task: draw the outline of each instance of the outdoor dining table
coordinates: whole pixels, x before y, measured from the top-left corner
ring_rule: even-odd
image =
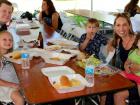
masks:
[[[18,64],[14,64],[18,78],[20,82],[21,89],[26,100],[29,104],[30,104],[49,103],[57,101],[64,100],[72,98],[88,96],[93,95],[99,95],[105,93],[113,92],[118,91],[125,89],[127,89],[133,87],[134,85],[132,82],[127,79],[123,77],[119,74],[115,74],[110,76],[101,76],[95,75],[95,85],[92,87],[85,87],[83,90],[74,92],[66,93],[58,93],[53,87],[50,83],[47,76],[43,75],[41,71],[41,68],[48,67],[52,67],[59,66],[54,64],[45,63],[42,58],[38,57],[35,57],[30,61],[31,65],[30,64],[30,69],[24,70],[20,67],[22,66]],[[71,59],[63,65],[70,67],[74,70],[75,70],[75,72],[84,76],[84,69],[80,67],[75,64],[75,58]]]

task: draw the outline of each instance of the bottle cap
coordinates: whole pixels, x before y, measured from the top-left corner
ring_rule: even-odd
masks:
[[[27,53],[22,53],[21,56],[21,58],[29,58],[29,54]]]

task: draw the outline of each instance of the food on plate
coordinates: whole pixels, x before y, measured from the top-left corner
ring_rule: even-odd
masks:
[[[89,60],[90,60],[91,63],[95,66],[97,66],[101,64],[101,61],[95,57],[94,56],[90,56],[90,57],[86,59],[78,60],[76,63],[77,65],[83,68],[85,68],[86,64],[86,61]]]
[[[57,46],[50,48],[53,50],[59,50],[61,48]]]
[[[49,59],[53,60],[60,61],[61,59],[57,57],[54,57]]]
[[[45,49],[53,50],[53,51],[61,49],[61,47],[56,45],[51,45],[53,46],[47,46],[49,47]]]
[[[70,54],[71,54],[71,52],[63,50],[62,49],[61,53]]]
[[[63,42],[59,42],[61,43],[58,45],[65,46],[69,46],[71,45]]]
[[[106,66],[102,67],[96,67],[95,70],[95,74],[102,75],[109,75],[113,74],[113,70],[110,68]]]
[[[78,60],[81,60],[86,58],[86,57],[85,53],[82,52],[81,51],[77,57]]]
[[[86,64],[85,62],[81,61],[77,61],[76,64],[77,65],[81,67],[81,68],[85,68]]]
[[[21,57],[21,52],[19,51],[15,51],[11,54],[10,58],[16,59],[20,59]]]
[[[71,87],[72,85],[72,84],[68,77],[64,75],[60,77],[60,83],[62,86]]]
[[[71,79],[72,86],[78,86],[82,83],[78,80],[76,79]]]
[[[54,82],[53,85],[55,88],[60,89],[74,87],[82,85],[81,84],[80,80],[79,80],[75,78],[74,78],[70,80],[67,76],[64,75],[60,77],[60,82]]]

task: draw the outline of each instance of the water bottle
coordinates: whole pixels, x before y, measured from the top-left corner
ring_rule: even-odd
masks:
[[[29,69],[30,67],[30,63],[29,54],[27,53],[23,53],[21,54],[22,64],[22,69]]]
[[[87,86],[90,87],[94,86],[94,66],[91,61],[90,59],[87,59],[86,63],[85,72],[85,79],[86,79],[88,83]]]

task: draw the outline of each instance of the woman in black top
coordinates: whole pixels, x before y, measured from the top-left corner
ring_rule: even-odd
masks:
[[[128,14],[123,13],[119,13],[121,14],[118,14],[115,20],[114,25],[114,37],[112,43],[112,45],[111,46],[116,49],[115,59],[115,63],[117,67],[123,70],[124,68],[124,64],[128,56],[129,51],[130,51],[135,40],[135,35],[133,31],[132,26],[130,19],[127,15]],[[119,56],[119,60],[118,58]]]
[[[61,30],[62,25],[62,21],[61,20],[58,12],[56,11],[52,1],[50,0],[43,0],[42,5],[42,11],[40,13],[39,20],[41,23],[45,23],[46,25],[50,26],[56,30],[57,32],[57,30]]]
[[[134,17],[137,13],[140,13],[140,7],[136,4],[138,4],[139,0],[130,0],[130,1],[125,7],[124,12],[125,12],[129,13],[130,17]]]
[[[124,70],[124,64],[128,57],[128,55],[133,46],[134,42],[135,42],[135,38],[136,36],[133,31],[132,26],[130,19],[130,17],[125,13],[118,13],[116,17],[114,23],[114,35],[113,39],[111,43],[109,43],[108,47],[109,51],[111,51],[115,50],[115,54],[113,60],[114,66],[122,70]],[[129,94],[128,90],[123,90],[125,91],[116,92],[114,95],[114,101],[115,105],[126,105],[125,102],[126,98],[130,95]],[[104,103],[100,105],[102,105],[105,103],[102,101],[106,100],[102,97],[101,96],[101,103]],[[110,99],[109,101],[111,101]],[[113,104],[112,102],[111,104]],[[108,101],[108,98],[107,99]]]
[[[123,70],[124,70],[124,64],[128,57],[128,55],[133,46],[133,45],[135,41],[136,36],[133,31],[131,22],[129,16],[125,13],[121,13],[119,14],[118,14],[114,22],[114,37],[112,42],[112,46],[116,51],[114,60],[115,62],[115,66]],[[115,105],[126,105],[125,100],[129,97],[127,96],[132,95],[128,93],[132,91],[127,92],[129,91],[127,90],[123,90],[125,91],[122,91],[115,93],[114,97],[114,101]]]

